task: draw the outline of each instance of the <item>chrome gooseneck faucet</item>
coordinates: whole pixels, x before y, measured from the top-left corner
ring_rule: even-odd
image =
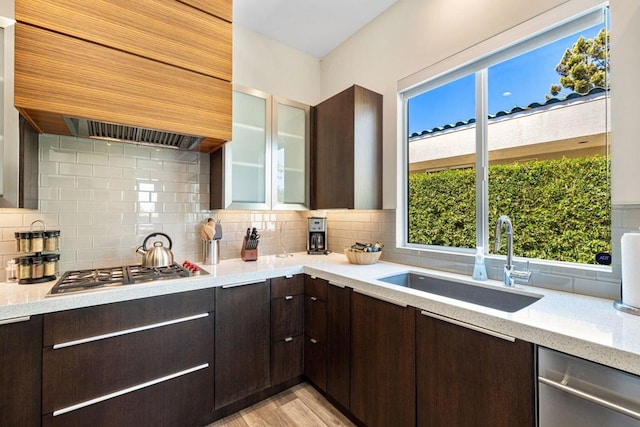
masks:
[[[513,268],[513,228],[510,218],[506,215],[501,215],[496,222],[494,250],[496,253],[500,248],[500,242],[502,229],[504,224],[507,237],[507,253],[506,262],[504,268],[504,285],[509,287],[514,285],[515,279],[525,283],[529,282],[531,274],[529,271],[518,271]]]

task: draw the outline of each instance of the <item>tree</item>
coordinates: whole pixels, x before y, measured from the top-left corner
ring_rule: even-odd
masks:
[[[592,89],[597,87],[609,90],[609,75],[610,67],[609,56],[610,34],[603,27],[593,39],[586,39],[581,35],[570,49],[566,49],[555,70],[560,76],[559,84],[550,85],[550,91],[553,96],[557,96],[563,88],[569,89],[574,92],[581,94],[586,94]]]

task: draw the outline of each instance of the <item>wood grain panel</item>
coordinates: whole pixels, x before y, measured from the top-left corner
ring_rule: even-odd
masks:
[[[54,417],[50,413],[42,418],[42,426],[47,427],[106,427],[175,426],[201,426],[206,424],[213,398],[211,384],[213,380],[213,367],[204,369],[127,394],[92,405],[78,410]]]
[[[276,385],[299,376],[303,374],[303,355],[304,335],[299,335],[288,341],[282,340],[272,343],[271,348],[272,355],[271,360],[271,384]]]
[[[322,301],[326,301],[327,297],[327,291],[328,281],[318,278],[314,278],[310,276],[306,275],[304,279],[304,286],[305,292],[308,296],[312,296]]]
[[[353,292],[351,300],[352,318],[351,338],[352,346],[351,387],[351,413],[369,427],[403,426],[415,426],[416,418],[415,362],[415,318],[414,309],[395,305]],[[452,423],[451,425],[465,425]]]
[[[481,427],[535,426],[535,396],[533,348],[532,344],[519,340],[511,342],[416,313],[416,359],[421,362],[417,364],[417,408],[418,426],[438,427],[471,425]]]
[[[213,316],[207,317],[135,333],[59,349],[45,348],[43,352],[43,413],[50,413],[74,404],[130,387],[206,363],[213,366],[214,335]]]
[[[34,316],[29,320],[0,326],[0,426],[39,426],[41,415],[41,376],[42,354],[42,316]]]
[[[327,393],[345,408],[350,408],[350,372],[351,366],[350,362],[351,352],[351,309],[350,305],[351,291],[348,287],[342,288],[329,284],[327,298],[327,342],[326,346],[327,356],[326,389]]]
[[[299,274],[289,278],[284,277],[272,278],[271,281],[271,298],[277,298],[284,297],[289,295],[293,295],[302,294],[304,291],[304,275]]]
[[[302,334],[304,330],[304,295],[291,295],[288,300],[287,297],[277,298],[271,300],[271,340],[275,342],[290,337]]]
[[[50,346],[54,344],[108,333],[202,313],[214,311],[214,289],[208,289],[201,290],[141,299],[46,314],[44,321],[44,346]]]
[[[232,21],[232,0],[178,0],[181,2],[192,6],[215,16],[217,16],[230,22]]]
[[[77,0],[22,0],[16,3],[16,19],[19,21],[151,59],[184,68],[228,81],[232,79],[232,24],[174,0],[140,0],[132,1],[110,0],[92,0],[89,6],[80,7]],[[65,59],[73,64],[84,61],[82,57],[73,54]]]
[[[232,89],[230,83],[200,74],[23,24],[17,23],[16,27],[15,104],[18,109],[43,111],[128,125],[208,137],[220,140],[231,140],[231,111]],[[71,57],[79,60],[67,61]]]
[[[249,396],[270,386],[270,288],[268,282],[247,285],[225,289],[221,287],[216,288],[215,357],[215,408],[218,409]]]

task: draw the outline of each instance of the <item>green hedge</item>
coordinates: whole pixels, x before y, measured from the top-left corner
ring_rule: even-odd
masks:
[[[608,177],[609,161],[603,156],[594,156],[589,158],[550,160],[491,166],[489,170],[489,224],[491,253],[493,248],[495,222],[500,215],[506,214],[511,218],[514,230],[514,255],[523,257],[593,264],[596,252],[611,252],[611,209]],[[475,169],[463,169],[427,173],[411,174],[409,178],[409,239],[410,243],[471,248],[476,246],[475,227]],[[501,253],[505,253],[506,241],[503,241]]]

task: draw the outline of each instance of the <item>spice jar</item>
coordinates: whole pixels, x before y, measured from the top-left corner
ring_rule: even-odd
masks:
[[[53,230],[51,231],[44,231],[44,249],[47,251],[59,251],[60,230]]]
[[[31,233],[31,251],[33,252],[40,253],[44,251],[44,232],[42,231],[36,231]]]
[[[28,253],[32,251],[31,249],[32,233],[28,232],[19,232],[21,233],[16,233],[18,239],[18,248],[20,253]]]
[[[41,279],[44,275],[44,261],[43,257],[39,256],[35,256],[37,257],[31,257],[32,259],[32,263],[31,278],[34,279]]]
[[[58,266],[59,254],[49,254],[44,256],[44,276],[48,277],[52,277],[56,275],[58,271]]]
[[[9,282],[15,282],[17,279],[17,272],[16,263],[14,259],[10,259],[7,263],[6,272],[6,281]]]
[[[32,275],[32,257],[23,257],[19,258],[19,262],[18,277],[21,281],[24,279],[31,279]]]

